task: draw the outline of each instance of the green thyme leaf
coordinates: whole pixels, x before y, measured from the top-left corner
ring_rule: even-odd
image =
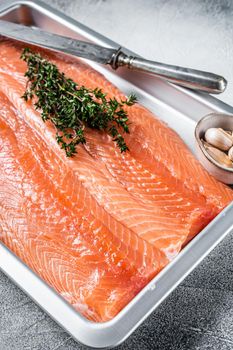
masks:
[[[56,129],[56,139],[61,148],[65,151],[67,156],[70,157],[77,153],[77,145],[86,143],[85,134],[86,127],[104,131],[110,135],[119,148],[121,152],[126,152],[128,148],[123,137],[122,133],[129,133],[128,113],[124,110],[124,105],[131,106],[137,102],[136,95],[131,95],[124,100],[119,101],[115,98],[107,98],[101,89],[89,89],[84,86],[80,86],[71,79],[68,79],[63,73],[58,70],[57,66],[43,58],[40,54],[36,54],[27,47],[22,51],[21,59],[27,63],[28,69],[25,74],[28,80],[26,90],[22,97],[27,101],[35,97],[34,107],[41,112],[41,116],[44,122],[48,120],[52,122]]]

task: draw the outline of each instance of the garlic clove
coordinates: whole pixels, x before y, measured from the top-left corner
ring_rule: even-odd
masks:
[[[228,156],[231,161],[233,161],[233,147],[231,147],[228,152]]]
[[[229,168],[233,168],[233,163],[230,159],[225,153],[218,149],[210,145],[207,142],[203,141],[202,141],[205,149],[210,156],[221,165]]]
[[[230,135],[230,138],[233,142],[233,131],[231,130],[227,130],[220,128],[217,129],[220,130],[224,133],[227,134],[228,138]]]
[[[227,133],[227,132],[220,128],[209,128],[205,133],[205,139],[208,143],[217,148],[220,150],[227,151],[233,146],[233,137]]]

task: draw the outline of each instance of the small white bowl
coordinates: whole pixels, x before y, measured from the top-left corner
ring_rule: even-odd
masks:
[[[204,139],[204,135],[207,129],[212,128],[221,128],[227,130],[233,130],[233,115],[217,113],[211,113],[202,118],[197,124],[195,130],[196,148],[197,152],[197,156],[201,163],[206,169],[207,171],[220,181],[226,184],[233,184],[233,168],[228,168],[220,164],[211,157],[205,149],[201,140]]]

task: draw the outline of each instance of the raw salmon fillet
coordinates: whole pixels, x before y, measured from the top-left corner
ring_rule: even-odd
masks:
[[[166,260],[160,251],[117,222],[106,214],[106,218],[111,224],[111,231],[100,221],[94,217],[90,208],[85,204],[88,200],[89,195],[82,185],[76,182],[74,190],[78,192],[79,201],[73,202],[64,193],[63,188],[70,185],[69,170],[61,175],[59,159],[54,161],[54,155],[42,140],[35,134],[31,143],[31,130],[22,117],[2,94],[0,94],[0,156],[1,166],[0,173],[1,189],[0,193],[1,219],[1,240],[29,266],[73,305],[78,310],[91,320],[100,321],[111,319],[164,265]]]
[[[43,122],[31,101],[25,102],[21,97],[25,91],[26,81],[24,74],[27,68],[25,62],[19,59],[23,46],[9,41],[0,41],[0,206],[0,239],[6,245],[43,279],[88,319],[98,322],[110,320],[172,259],[177,255],[184,245],[205,227],[233,198],[232,190],[218,182],[205,171],[177,134],[161,121],[153,116],[151,112],[138,104],[127,108],[130,121],[130,134],[125,137],[130,151],[122,155],[117,147],[106,134],[93,130],[87,130],[87,144],[79,147],[77,156],[68,159],[55,141],[55,131],[52,124]],[[91,88],[99,87],[110,97],[123,98],[123,94],[102,75],[84,63],[58,54],[53,54],[40,50],[43,56],[55,63],[61,71],[81,85]]]

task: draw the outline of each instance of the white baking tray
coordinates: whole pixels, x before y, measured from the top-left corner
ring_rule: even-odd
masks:
[[[113,347],[124,341],[143,321],[177,286],[227,234],[233,231],[233,204],[231,204],[212,221],[198,236],[193,239],[171,263],[161,272],[112,320],[104,323],[94,323],[87,320],[74,310],[71,306],[46,284],[0,242],[0,269],[6,274],[39,305],[76,340],[92,348],[100,348]],[[138,73],[133,73],[123,69],[116,72],[96,64],[91,63],[96,69],[104,73],[106,77],[126,93],[135,92],[140,102],[147,107],[176,130],[194,152],[194,130],[196,121],[206,114],[215,111],[220,112],[233,113],[233,108],[208,95],[192,92],[178,87],[156,78]],[[24,24],[37,26],[57,33],[87,40],[110,47],[118,47],[119,45],[104,37],[61,13],[38,1],[0,1],[0,18]],[[130,53],[127,49],[123,50]]]

